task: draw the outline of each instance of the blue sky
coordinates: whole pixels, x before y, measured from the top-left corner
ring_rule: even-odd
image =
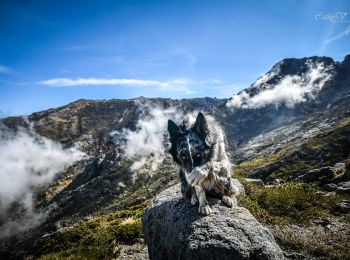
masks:
[[[207,96],[216,97],[228,97],[249,85],[281,59],[289,57],[302,57],[316,55],[330,56],[336,60],[342,60],[345,55],[350,52],[350,1],[314,0],[206,1],[154,1],[64,1],[32,1],[0,0],[0,116],[26,114],[48,108],[62,105],[80,98],[95,99],[130,98],[139,96],[154,97],[186,98]],[[334,17],[331,21],[329,15]]]

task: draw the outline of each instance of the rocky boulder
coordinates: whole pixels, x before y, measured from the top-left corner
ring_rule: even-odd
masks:
[[[350,212],[350,201],[348,200],[343,200],[339,202],[335,205],[334,210],[334,211],[339,212],[343,214],[346,214]]]
[[[329,180],[336,176],[335,171],[332,167],[330,167],[326,166],[328,167],[323,167],[318,169],[314,169],[309,171],[304,174],[301,175],[294,179],[294,181],[301,182],[311,182],[316,181]]]
[[[213,210],[212,214],[208,216],[200,215],[197,211],[197,206],[191,206],[189,199],[182,198],[179,185],[176,185],[158,194],[153,202],[145,211],[142,217],[142,222],[145,240],[148,246],[150,259],[218,259],[222,260],[227,259],[283,259],[283,253],[276,243],[271,233],[256,220],[247,209],[241,207],[229,208],[223,205],[220,200],[210,198],[209,203]]]
[[[258,186],[264,187],[265,186],[264,182],[260,179],[256,179],[246,178],[245,180],[251,183],[253,183],[257,185]]]
[[[346,181],[348,182],[343,182],[339,183],[336,191],[339,194],[350,194],[350,181]]]
[[[333,192],[331,191],[336,191],[337,189],[337,185],[333,183],[330,183],[322,185],[322,188],[326,191]]]

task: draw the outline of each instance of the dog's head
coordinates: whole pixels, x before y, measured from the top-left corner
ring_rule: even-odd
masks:
[[[208,136],[209,132],[208,124],[206,119],[202,113],[199,113],[197,117],[194,125],[190,128],[186,128],[185,123],[179,126],[171,120],[168,121],[168,129],[170,137],[171,145],[170,152],[175,162],[187,172],[191,172],[194,168],[203,164],[210,160],[210,146],[206,142],[206,137]]]

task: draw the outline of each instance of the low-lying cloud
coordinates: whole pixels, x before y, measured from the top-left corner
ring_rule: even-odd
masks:
[[[35,198],[35,194],[38,188],[43,187],[53,181],[58,175],[66,170],[69,166],[85,157],[85,154],[75,149],[64,149],[62,145],[36,133],[31,129],[27,130],[21,129],[15,132],[3,126],[0,126],[0,206],[0,238],[9,236],[36,226],[45,218],[47,212],[39,212],[34,208]],[[20,218],[14,218],[13,211],[14,207],[21,212]]]
[[[274,76],[277,75],[273,72],[269,72],[259,79],[252,85],[255,87],[264,86],[265,89],[260,91],[257,95],[251,96],[245,91],[233,96],[227,103],[227,107],[234,108],[241,108],[248,109],[261,108],[270,105],[274,105],[277,107],[283,104],[290,108],[297,104],[305,101],[309,98],[311,99],[315,98],[317,94],[323,87],[326,82],[331,79],[332,74],[330,72],[330,68],[321,63],[315,64],[307,60],[308,71],[301,75],[288,75],[279,80],[279,82],[275,85],[265,83]]]
[[[165,153],[166,141],[165,136],[167,132],[167,122],[169,118],[179,122],[183,118],[183,113],[172,107],[170,108],[164,109],[160,107],[155,107],[140,105],[140,110],[145,112],[141,117],[137,123],[136,130],[124,129],[120,131],[116,131],[111,133],[116,143],[122,147],[125,157],[133,161],[131,168],[132,171],[137,171],[146,165],[152,171],[156,170],[161,162],[162,163],[165,157]]]

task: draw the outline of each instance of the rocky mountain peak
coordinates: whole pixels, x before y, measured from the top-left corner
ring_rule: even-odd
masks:
[[[313,57],[295,58],[287,58],[277,63],[272,67],[271,71],[280,72],[278,73],[282,76],[289,75],[299,75],[306,72],[311,64],[315,65],[323,63],[325,67],[329,66],[334,65],[334,61],[333,59],[329,57],[319,56],[311,56]]]
[[[227,107],[235,109],[243,108],[244,109],[261,109],[266,107],[273,106],[277,109],[286,107],[292,109],[305,102],[305,103],[316,100],[321,96],[325,89],[329,89],[330,86],[339,85],[339,82],[336,82],[338,74],[344,74],[338,63],[331,58],[327,57],[323,57],[313,56],[314,57],[296,58],[291,58],[285,59],[277,63],[266,73],[246,89],[233,96],[227,103]],[[327,92],[327,95],[332,94]]]
[[[345,56],[343,62],[342,60],[342,65],[347,67],[350,68],[350,54],[349,54]]]

